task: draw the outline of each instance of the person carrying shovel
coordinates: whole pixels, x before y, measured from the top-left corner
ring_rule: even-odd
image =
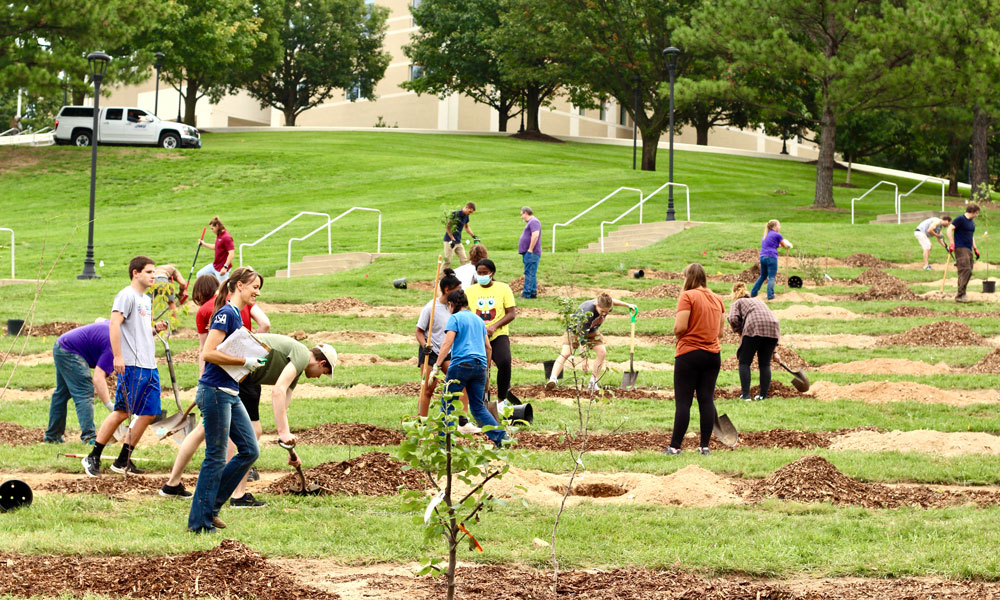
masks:
[[[732,289],[733,302],[731,306],[728,321],[733,331],[740,335],[740,344],[737,352],[741,390],[741,399],[746,401],[767,399],[771,380],[771,358],[780,338],[780,329],[778,319],[764,302],[757,298],[750,298],[744,283],[735,283]],[[750,398],[751,366],[754,356],[757,356],[760,376],[760,392],[756,397]]]
[[[956,259],[958,275],[957,289],[955,301],[961,303],[970,302],[966,294],[966,288],[972,274],[973,266],[973,253],[978,260],[979,254],[974,238],[975,226],[974,220],[980,214],[980,208],[976,203],[971,203],[966,206],[964,214],[955,218],[947,230],[947,234],[949,242],[948,251],[953,252]]]
[[[552,390],[556,387],[559,374],[562,372],[565,362],[569,358],[573,351],[579,348],[592,349],[596,355],[588,387],[589,391],[594,392],[598,390],[598,381],[606,356],[606,349],[599,331],[601,325],[614,306],[626,307],[631,311],[637,310],[637,306],[612,298],[608,293],[602,293],[597,298],[583,302],[575,314],[584,316],[579,335],[575,340],[572,332],[567,331],[566,342],[562,346],[559,357],[555,360],[549,379],[545,386],[546,390]],[[586,353],[584,354],[584,371],[587,367]]]

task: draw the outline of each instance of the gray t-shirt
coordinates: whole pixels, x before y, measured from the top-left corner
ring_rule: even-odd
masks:
[[[124,318],[121,328],[121,350],[125,365],[151,369],[156,369],[155,350],[152,328],[152,301],[148,296],[138,293],[133,287],[129,286],[119,292],[114,299],[112,311],[121,313]]]
[[[604,323],[605,317],[598,312],[595,300],[589,300],[582,303],[578,309],[577,314],[581,314],[585,317],[582,323],[582,333],[585,335],[592,335],[596,334],[600,326]]]
[[[422,310],[417,323],[417,327],[425,332],[425,338],[429,323],[431,311],[431,302],[435,304],[435,313],[433,327],[430,338],[432,348],[435,353],[439,352],[442,343],[445,337],[445,327],[451,314],[447,304],[442,304],[436,297],[434,300],[427,303]]]
[[[916,228],[916,230],[928,235],[931,233],[927,230],[933,222],[939,220],[938,218],[934,217],[930,217],[920,222]],[[941,223],[939,222],[937,227],[933,230],[937,233],[939,233],[941,228]]]

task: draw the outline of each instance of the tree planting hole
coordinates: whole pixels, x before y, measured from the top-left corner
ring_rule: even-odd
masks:
[[[598,498],[619,497],[629,492],[626,488],[616,484],[608,483],[584,483],[573,487],[571,495]],[[565,489],[554,485],[553,489],[562,493]]]

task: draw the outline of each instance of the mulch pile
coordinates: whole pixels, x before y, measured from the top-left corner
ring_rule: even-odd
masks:
[[[801,502],[831,502],[838,505],[854,505],[869,508],[896,508],[904,506],[915,506],[923,508],[937,508],[972,503],[983,507],[1000,503],[1000,492],[966,491],[961,492],[939,491],[923,486],[895,488],[880,484],[863,482],[846,476],[824,458],[813,455],[801,458],[783,467],[766,479],[748,483],[742,491],[743,496],[753,502],[768,497]]]
[[[781,367],[778,361],[779,355],[783,363],[793,370],[807,369],[810,366],[796,351],[788,347],[779,347],[771,359],[772,371],[778,370],[785,372]],[[722,361],[722,370],[737,370],[739,366],[738,358],[734,355]],[[755,371],[758,370],[758,360],[755,355],[751,364],[751,369]]]
[[[289,338],[290,337],[298,341],[303,341],[308,338],[308,334],[302,330],[296,330],[289,334]]]
[[[827,432],[819,433],[780,429],[773,429],[768,431],[758,432],[740,432],[738,448],[790,448],[794,449],[813,448],[827,448],[840,432]],[[638,450],[663,450],[671,441],[671,430],[665,431],[642,431],[611,433],[592,433],[588,436],[587,451],[613,451],[630,452]],[[517,434],[517,450],[528,450],[564,451],[570,448],[579,448],[581,442],[572,440],[564,434],[554,433],[531,433],[522,431]],[[693,448],[699,445],[698,434],[690,431],[685,437],[683,446]],[[710,444],[712,450],[729,449],[713,438]]]
[[[760,253],[760,249],[751,249],[753,248],[728,252],[722,255],[722,260],[731,262],[752,263],[759,263]]]
[[[519,385],[512,388],[513,393],[523,401],[542,396],[565,398],[576,398],[576,391],[572,384],[571,375],[569,381],[565,379],[563,384],[550,391],[544,389],[544,385]],[[629,399],[647,399],[654,395],[647,390],[635,389],[624,390],[613,386],[606,386],[606,390],[609,397]],[[583,388],[580,393],[581,399],[585,400],[589,398],[586,388],[587,377],[581,378]]]
[[[325,445],[370,446],[394,446],[400,444],[404,437],[403,432],[388,429],[369,424],[357,423],[327,423],[296,434],[297,441],[301,443]]]
[[[1000,347],[992,351],[974,365],[967,370],[971,373],[1000,374]]]
[[[858,276],[850,281],[851,283],[861,285],[873,285],[877,283],[904,283],[902,280],[895,276],[887,273],[876,267],[870,267]]]
[[[981,346],[987,344],[987,340],[974,331],[967,325],[960,321],[940,321],[925,325],[917,326],[902,333],[879,337],[878,346],[890,346],[894,345],[907,346],[930,346],[943,347],[966,346]]]
[[[682,290],[682,285],[674,283],[666,283],[636,292],[631,296],[639,298],[675,298],[679,296]]]
[[[335,494],[377,496],[397,495],[400,486],[416,490],[428,489],[429,483],[422,472],[411,470],[401,470],[405,464],[382,452],[370,452],[346,461],[324,463],[305,471],[306,484],[319,484],[324,494]],[[272,483],[266,491],[276,494],[290,494],[298,484],[298,475],[292,473]]]
[[[798,398],[803,395],[792,386],[782,383],[776,379],[772,379],[768,393],[768,398]],[[741,394],[740,387],[733,387],[731,388],[717,388],[715,394],[715,399],[724,399],[729,400],[739,398]],[[750,389],[751,397],[756,397],[760,392],[760,385],[752,385]]]
[[[523,291],[524,281],[524,277],[523,275],[509,282],[508,284],[514,294],[519,294]],[[544,286],[539,283],[536,286],[536,294],[540,295],[544,294],[546,290]]]
[[[42,491],[75,494],[96,494],[116,498],[143,493],[155,494],[168,481],[167,477],[160,476],[140,475],[121,476],[110,472],[107,461],[103,461],[102,469],[104,476],[93,478],[82,475],[77,479],[55,480],[42,483],[38,485],[38,489]],[[197,482],[197,477],[182,478],[182,483],[192,491]]]
[[[42,337],[59,336],[65,333],[81,326],[79,323],[71,322],[52,322],[38,325],[33,325],[27,333],[27,335],[38,337]]]
[[[878,258],[866,253],[855,253],[841,262],[851,266],[868,268],[873,267],[884,269],[893,267],[893,263]]]
[[[875,283],[866,291],[852,296],[851,299],[860,301],[881,300],[899,300],[908,301],[919,300],[922,298],[916,294],[900,280],[895,282],[889,281],[880,281]]]
[[[13,423],[0,421],[0,444],[14,446],[29,445],[43,442],[44,432],[41,428],[29,428]]]
[[[752,283],[756,282],[760,275],[760,268],[759,263],[751,266],[735,276],[735,282]],[[775,279],[776,284],[784,285],[786,282],[784,274],[778,272]],[[710,279],[721,281],[720,276],[715,276]]]
[[[884,314],[890,317],[915,317],[934,316],[938,314],[929,308],[925,307],[904,305],[905,306],[898,306]]]
[[[0,562],[6,567],[0,570],[0,588],[7,594],[24,597],[66,595],[80,596],[93,594],[116,598],[267,598],[271,600],[334,600],[340,596],[295,583],[285,570],[271,564],[260,554],[236,540],[224,539],[215,548],[177,556],[29,556],[11,553],[0,553]]]

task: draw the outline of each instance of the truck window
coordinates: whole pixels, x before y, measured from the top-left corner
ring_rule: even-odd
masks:
[[[146,112],[140,109],[128,109],[127,114],[127,120],[130,122],[136,123],[140,122],[142,118],[148,114]]]
[[[105,116],[105,120],[121,120],[123,115],[123,109],[119,108],[110,108],[106,110]]]
[[[87,107],[64,107],[59,115],[62,117],[93,117],[93,108]]]

